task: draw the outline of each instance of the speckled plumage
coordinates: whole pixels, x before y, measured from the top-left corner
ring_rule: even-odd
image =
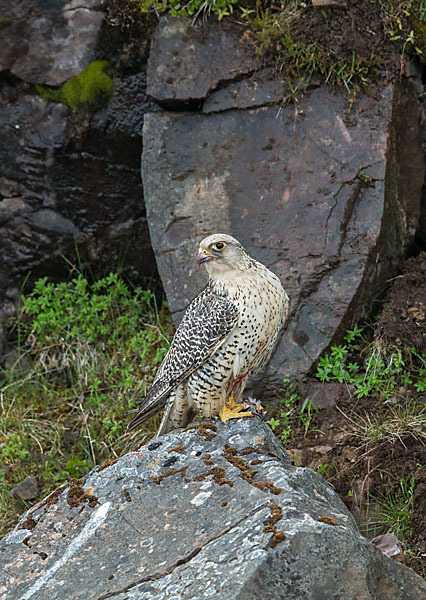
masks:
[[[260,263],[248,256],[239,242],[230,236],[223,234],[215,234],[204,239],[200,244],[199,263],[204,261],[210,278],[207,286],[190,304],[177,330],[168,353],[161,364],[151,387],[129,427],[133,429],[165,406],[164,415],[157,436],[185,425],[199,412],[206,417],[217,415],[231,393],[237,403],[240,399],[249,376],[259,371],[269,359],[279,332],[287,314],[289,300],[277,276]]]

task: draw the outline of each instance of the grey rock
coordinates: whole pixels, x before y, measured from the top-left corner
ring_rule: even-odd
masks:
[[[207,114],[233,109],[244,109],[253,108],[270,104],[278,104],[283,101],[288,91],[287,87],[278,74],[269,69],[261,69],[250,76],[238,81],[230,83],[213,92],[207,97],[202,106],[202,113]]]
[[[40,487],[37,478],[33,475],[28,475],[22,482],[18,484],[12,489],[11,493],[14,498],[19,498],[23,500],[31,500],[36,499],[40,492]]]
[[[152,39],[147,72],[148,80],[147,93],[156,100],[164,104],[192,102],[203,99],[210,93],[225,82],[234,80],[244,74],[250,73],[261,66],[255,55],[254,48],[245,37],[246,28],[231,22],[218,22],[215,18],[206,22],[199,18],[195,23],[188,19],[179,19],[171,17],[162,17]]]
[[[382,550],[386,556],[392,557],[401,555],[402,557],[402,552],[399,540],[397,538],[393,533],[387,533],[374,537],[371,542]]]
[[[325,6],[346,8],[347,4],[347,0],[312,0],[313,7],[314,6],[321,6],[325,7]]]
[[[44,208],[31,214],[31,223],[36,227],[41,227],[48,231],[56,232],[73,235],[76,237],[80,237],[82,235],[80,230],[73,224],[71,220],[50,209]]]
[[[4,177],[0,177],[0,193],[3,197],[7,198],[17,196],[19,193],[19,187],[17,182],[9,180]]]
[[[217,598],[221,600],[244,599],[331,599],[418,600],[426,590],[426,583],[411,570],[393,561],[359,534],[352,517],[336,494],[316,472],[293,466],[267,426],[255,418],[231,422],[229,428],[221,423],[173,432],[154,443],[126,455],[110,466],[94,470],[85,479],[73,480],[23,515],[17,527],[0,542],[0,597],[9,600],[105,599],[111,597],[128,600]]]
[[[54,2],[43,2],[39,0],[21,0],[23,1],[9,3],[1,9],[0,17],[11,20],[2,29],[2,42],[0,50],[0,70],[9,70],[13,75],[31,83],[42,83],[50,85],[59,85],[68,79],[82,72],[95,57],[97,39],[104,16],[102,9],[104,4],[103,0],[58,0]]]
[[[112,96],[107,105],[93,116],[92,124],[95,129],[105,130],[110,137],[114,136],[120,140],[130,139],[136,141],[138,145],[136,149],[140,151],[140,142],[142,133],[143,121],[145,113],[159,111],[158,107],[146,94],[146,72],[142,72],[124,77],[115,77]]]
[[[404,81],[377,91],[375,98],[360,96],[349,118],[345,96],[324,87],[311,91],[296,104],[285,107],[268,106],[251,110],[233,110],[207,115],[178,113],[148,114],[145,120],[142,174],[151,238],[159,270],[171,309],[178,321],[189,302],[206,282],[204,269],[196,270],[195,261],[197,245],[204,236],[216,231],[230,233],[239,239],[251,254],[278,274],[291,299],[291,312],[281,341],[266,373],[255,391],[264,394],[281,382],[283,375],[297,376],[307,372],[332,341],[362,315],[365,306],[370,304],[411,243],[419,220],[420,198],[424,169],[418,124],[420,108],[410,82]]]
[[[15,214],[23,211],[26,207],[25,201],[20,197],[7,197],[0,201],[0,225],[6,223],[15,216]]]
[[[99,276],[120,267],[126,275],[142,284],[156,276],[155,261],[151,247],[140,178],[141,129],[144,109],[155,110],[155,106],[145,97],[145,75],[129,77],[132,94],[124,92],[126,82],[119,80],[109,103],[84,124],[84,116],[77,129],[71,109],[63,104],[50,102],[30,93],[25,84],[13,85],[4,84],[0,93],[0,243],[3,259],[0,263],[0,320],[10,310],[4,294],[9,286],[20,286],[30,271],[26,290],[38,278],[47,274],[53,279],[67,278],[69,269],[64,256],[72,263],[89,264],[94,275]]]

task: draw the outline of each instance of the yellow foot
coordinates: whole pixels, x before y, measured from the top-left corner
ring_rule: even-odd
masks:
[[[219,413],[219,416],[226,425],[229,419],[235,418],[250,417],[255,416],[249,411],[244,411],[244,404],[236,404],[232,395],[227,398],[224,406],[222,408]]]

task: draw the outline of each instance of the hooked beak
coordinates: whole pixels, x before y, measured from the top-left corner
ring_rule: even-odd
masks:
[[[202,263],[207,262],[214,259],[214,257],[210,254],[205,249],[200,251],[197,258],[197,263],[199,267]]]

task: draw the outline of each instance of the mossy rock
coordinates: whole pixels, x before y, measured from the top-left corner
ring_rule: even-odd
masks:
[[[55,89],[40,85],[36,85],[37,91],[44,99],[67,104],[75,111],[84,105],[89,105],[95,107],[101,105],[103,100],[107,99],[112,95],[113,80],[107,72],[109,65],[108,61],[102,60],[96,60],[91,63],[83,72],[78,75],[67,80],[59,89]]]

